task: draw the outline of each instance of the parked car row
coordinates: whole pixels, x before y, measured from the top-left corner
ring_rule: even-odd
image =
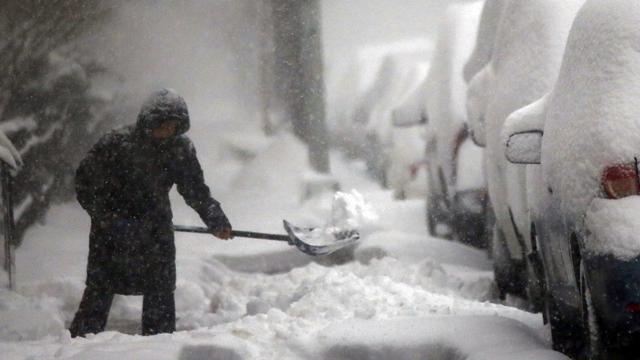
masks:
[[[485,241],[494,263],[495,280],[501,295],[514,294],[527,297],[533,311],[542,311],[551,332],[553,347],[573,357],[598,358],[640,358],[640,224],[637,218],[640,213],[640,53],[640,3],[633,0],[490,0],[450,5],[435,46],[425,84],[423,116],[395,121],[397,127],[425,123],[427,176],[427,222],[430,234],[482,246]],[[474,180],[472,185],[462,186],[466,179]]]
[[[640,3],[633,0],[486,0],[484,13],[501,8],[497,17],[483,14],[480,29],[495,29],[495,33],[479,31],[476,47],[491,42],[490,60],[483,66],[477,65],[480,61],[472,55],[463,74],[470,79],[466,102],[469,128],[474,141],[485,148],[484,165],[491,207],[495,217],[490,245],[496,282],[502,294],[513,293],[527,296],[534,310],[542,311],[550,327],[553,347],[571,356],[597,359],[638,358],[640,347],[640,226],[637,217],[640,213],[640,186],[638,162],[640,139]],[[498,21],[497,25],[482,24],[485,19]]]
[[[629,0],[587,0],[577,15],[569,35],[558,78],[548,93],[535,103],[512,114],[503,130],[502,144],[510,161],[540,168],[541,176],[526,184],[538,193],[533,222],[536,226],[538,249],[533,255],[544,271],[542,279],[546,290],[545,304],[555,343],[565,349],[573,343],[583,343],[593,357],[606,358],[620,352],[627,358],[637,358],[640,336],[640,238],[637,219],[640,189],[638,178],[638,145],[640,141],[639,115],[640,31],[637,25],[640,18],[640,2]],[[567,329],[580,329],[583,335],[578,341],[567,335]]]
[[[514,294],[527,297],[533,311],[541,311],[549,327],[554,348],[574,357],[599,358],[639,358],[640,344],[640,224],[636,219],[640,213],[640,56],[640,3],[636,0],[490,0],[453,3],[448,9],[429,62],[422,51],[417,57],[414,50],[388,52],[379,57],[355,107],[343,122],[353,131],[343,138],[356,141],[372,172],[382,183],[393,187],[393,166],[401,163],[391,154],[408,153],[417,146],[402,133],[410,126],[425,133],[421,161],[406,161],[396,168],[405,169],[420,162],[426,165],[427,224],[431,234],[485,247],[494,261],[495,280],[501,295]]]
[[[478,31],[483,4],[482,0],[463,3],[457,3],[448,7],[442,22],[430,63],[430,69],[425,82],[425,97],[423,103],[423,117],[406,118],[401,121],[395,121],[395,126],[409,126],[424,123],[425,139],[424,161],[427,169],[426,213],[429,232],[435,236],[456,239],[462,242],[481,247],[486,246],[486,238],[491,221],[483,165],[483,150],[473,144],[468,129],[468,122],[464,104],[468,85],[462,75],[465,63],[471,56],[477,62],[482,62],[480,53],[488,49],[475,49],[478,54],[471,55],[474,50],[474,41],[477,32],[483,32],[481,23]]]
[[[424,196],[424,183],[417,184],[418,175],[424,176],[424,171],[415,166],[422,160],[421,150],[424,146],[423,134],[419,128],[393,128],[393,119],[411,118],[415,113],[420,119],[424,95],[424,83],[429,67],[428,62],[432,46],[430,42],[420,38],[396,43],[369,46],[359,50],[357,58],[352,65],[348,66],[332,88],[338,89],[335,94],[351,101],[332,101],[337,105],[331,114],[332,122],[330,126],[334,143],[349,156],[364,160],[370,175],[382,185],[393,189],[396,197]]]

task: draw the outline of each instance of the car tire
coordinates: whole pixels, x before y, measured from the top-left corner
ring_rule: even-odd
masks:
[[[576,332],[572,322],[568,320],[561,310],[552,294],[548,293],[546,294],[544,304],[544,317],[550,329],[552,344],[552,348],[557,351],[561,352],[572,358],[579,358],[582,348],[579,341],[580,331]]]
[[[531,239],[531,246],[532,252],[526,256],[526,270],[527,276],[526,295],[530,305],[530,311],[537,313],[543,311],[544,305],[545,281],[544,268],[540,257],[537,234],[533,225],[532,224]]]
[[[426,218],[429,235],[450,240],[453,236],[451,223],[446,205],[443,200],[428,194],[426,198],[426,205],[427,211]],[[438,232],[438,225],[442,225],[447,232]]]
[[[436,236],[436,232],[437,222],[436,216],[434,214],[436,210],[434,209],[433,204],[433,200],[430,200],[430,197],[427,193],[426,200],[426,219],[428,232],[430,236]]]
[[[584,343],[583,352],[585,358],[593,360],[606,358],[604,341],[607,335],[603,334],[601,325],[593,304],[590,287],[588,283],[584,261],[580,261],[580,290],[582,302],[582,319],[584,335],[583,338]]]
[[[507,294],[523,295],[525,286],[523,265],[514,262],[509,255],[509,251],[502,231],[495,225],[490,248],[493,261],[494,277],[498,290],[499,299],[504,300]]]

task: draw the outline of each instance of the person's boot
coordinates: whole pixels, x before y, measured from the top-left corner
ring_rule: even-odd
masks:
[[[152,335],[162,333],[171,333],[175,331],[175,324],[176,320],[175,315],[175,309],[174,292],[160,292],[158,293],[153,293],[145,294],[143,298],[142,325],[142,335]]]
[[[98,333],[103,331],[106,325],[110,308],[114,295],[105,290],[86,287],[84,291],[83,296],[78,309],[71,324],[69,329],[71,337],[84,336],[90,333]]]

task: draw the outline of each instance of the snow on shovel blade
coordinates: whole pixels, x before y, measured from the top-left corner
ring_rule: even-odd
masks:
[[[316,256],[321,256],[330,254],[347,246],[356,243],[360,238],[359,234],[356,230],[338,231],[335,229],[320,229],[302,228],[294,226],[286,220],[283,220],[284,227],[291,240],[290,244],[295,246],[301,251],[309,255]]]

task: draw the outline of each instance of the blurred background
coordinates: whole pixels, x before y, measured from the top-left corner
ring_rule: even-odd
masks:
[[[14,203],[16,224],[15,245],[19,245],[26,229],[43,218],[50,205],[73,199],[73,175],[78,162],[102,133],[115,126],[134,122],[141,102],[154,88],[167,87],[177,90],[187,101],[192,121],[191,137],[207,162],[214,165],[232,149],[236,156],[252,157],[267,137],[291,131],[308,146],[310,166],[320,173],[330,173],[328,150],[332,144],[358,157],[347,124],[358,114],[357,105],[372,96],[364,94],[385,86],[374,83],[384,74],[395,76],[383,62],[384,55],[395,51],[417,54],[425,62],[445,6],[445,0],[404,0],[401,7],[394,0],[315,0],[311,1],[275,0],[104,1],[92,0],[5,0],[0,5],[0,128],[16,145],[26,165],[15,177]]]

